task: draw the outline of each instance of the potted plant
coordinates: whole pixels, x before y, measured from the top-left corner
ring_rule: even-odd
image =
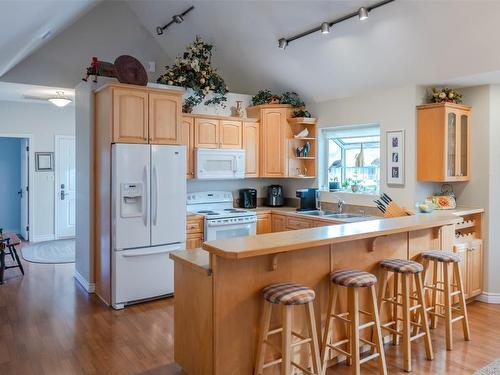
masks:
[[[206,96],[212,93],[212,97],[204,102],[205,105],[213,105],[224,104],[227,100],[226,96],[228,89],[223,79],[212,65],[211,61],[213,46],[203,41],[201,37],[197,36],[194,42],[186,47],[186,51],[181,57],[177,57],[174,64],[166,67],[167,71],[157,79],[158,83],[184,87],[192,90],[192,94],[186,99],[183,105],[183,112],[190,113],[195,106],[203,102]]]

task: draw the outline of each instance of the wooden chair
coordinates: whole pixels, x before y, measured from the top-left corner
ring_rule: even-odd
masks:
[[[441,318],[445,319],[446,345],[447,350],[453,350],[452,324],[458,321],[462,321],[463,333],[465,341],[470,341],[470,331],[467,310],[464,293],[462,277],[459,263],[461,262],[460,255],[456,253],[443,251],[426,251],[422,255],[424,266],[424,288],[431,291],[431,304],[427,309],[429,315],[431,315],[431,328],[437,328],[437,318]],[[432,267],[432,282],[429,284],[425,282],[428,271]],[[459,307],[452,306],[452,298],[458,295]],[[438,301],[438,293],[443,293],[444,304]],[[450,279],[453,273],[455,282],[453,284]],[[453,318],[453,311],[460,313]]]
[[[334,272],[330,275],[331,285],[329,302],[328,306],[326,324],[323,336],[321,358],[321,362],[323,370],[322,374],[326,374],[326,365],[333,350],[346,356],[348,360],[348,364],[352,365],[352,374],[359,375],[361,370],[361,364],[374,359],[378,360],[380,374],[387,374],[387,371],[382,339],[375,286],[377,282],[377,278],[370,273],[356,270],[342,270]],[[337,342],[332,342],[333,332],[333,324],[336,319],[343,321],[349,326],[349,331],[348,338]],[[348,312],[337,314],[336,309],[340,286],[347,288],[348,296]],[[368,288],[370,293],[370,299],[372,312],[367,312],[359,308],[359,292],[361,288]],[[360,331],[369,327],[374,327],[374,341],[369,341],[360,337]],[[369,345],[376,350],[361,360],[360,342]],[[360,319],[360,313],[373,319],[361,324]],[[345,350],[340,348],[345,345],[348,347]]]
[[[15,268],[19,268],[24,276],[24,270],[16,249],[15,246],[21,245],[21,242],[17,235],[13,233],[5,233],[0,239],[0,285],[3,284],[4,275],[5,269]],[[5,261],[5,256],[10,255],[15,264],[11,266],[6,266]]]
[[[433,352],[428,322],[424,292],[422,274],[425,268],[419,263],[414,261],[402,259],[386,259],[378,263],[383,270],[379,293],[379,310],[381,315],[384,303],[388,303],[392,305],[392,312],[390,321],[382,325],[382,329],[389,331],[393,336],[393,344],[397,346],[399,336],[402,336],[403,358],[403,369],[409,373],[411,370],[411,344],[415,339],[423,338],[425,346],[426,356],[427,360],[433,360]],[[386,296],[388,281],[390,273],[394,274],[393,297]],[[413,281],[416,286],[416,293],[412,292]],[[402,319],[398,314],[398,308],[400,308]],[[402,329],[399,329],[399,322],[402,322]],[[416,302],[413,306],[411,302]],[[414,329],[412,335],[412,325]]]
[[[261,375],[264,369],[271,366],[281,364],[281,375],[293,375],[292,371],[293,367],[297,368],[306,374],[321,375],[321,370],[319,352],[319,346],[316,327],[313,303],[315,296],[314,290],[298,284],[288,283],[276,283],[268,286],[262,290],[264,301],[257,347],[256,360],[254,375]],[[293,307],[297,305],[301,305],[305,307],[307,318],[308,331],[310,336],[306,337],[292,330],[292,321]],[[309,344],[312,360],[312,370],[304,366],[293,361],[292,354],[292,349],[303,344]],[[273,305],[281,305],[282,311],[282,327],[280,327],[270,330],[271,314]],[[265,363],[265,346],[272,346],[277,352],[281,352],[281,358]],[[281,332],[281,349],[268,340],[270,336]],[[293,337],[299,338],[294,342]]]

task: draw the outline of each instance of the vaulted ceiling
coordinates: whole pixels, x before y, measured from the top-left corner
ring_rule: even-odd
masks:
[[[130,0],[129,4],[144,25],[161,44],[170,57],[181,54],[185,46],[198,34],[216,45],[215,61],[233,91],[253,93],[263,88],[278,90],[296,90],[309,100],[321,101],[332,98],[350,96],[364,91],[410,84],[436,84],[452,82],[475,74],[500,70],[500,27],[498,23],[500,16],[500,1],[471,1],[449,0],[417,1],[399,0],[373,11],[368,20],[361,22],[356,19],[349,20],[338,25],[327,35],[317,33],[291,43],[284,51],[277,48],[277,39],[296,34],[374,2],[365,0],[335,1],[181,1]],[[185,17],[185,21],[166,30],[164,36],[155,36],[155,26],[166,24],[173,15],[184,11],[191,4],[196,8]]]
[[[186,45],[198,34],[215,45],[214,61],[233,92],[254,93],[260,89],[269,88],[275,91],[295,90],[308,100],[319,101],[354,95],[367,91],[413,84],[423,85],[493,83],[500,83],[500,28],[497,21],[500,17],[500,1],[476,0],[472,1],[452,0],[435,0],[431,1],[399,0],[373,11],[365,22],[352,19],[335,26],[330,34],[324,35],[317,33],[291,43],[285,51],[277,48],[277,39],[296,34],[375,2],[371,0],[334,0],[330,1],[302,0],[263,1],[223,0],[126,0],[121,5],[132,10],[140,24],[149,31],[164,55],[172,57],[182,54]],[[50,38],[93,6],[96,0],[57,1],[52,0],[24,1],[4,1],[0,5],[0,75],[46,41],[40,38],[48,29],[53,30]],[[156,36],[155,28],[168,22],[174,14],[180,13],[192,4],[196,8],[185,17],[185,21],[168,28],[162,36]],[[97,17],[103,5],[94,8],[88,15],[104,23],[105,30],[115,29],[124,22],[118,17]],[[23,68],[30,69],[40,61],[46,62],[48,51],[68,51],[68,48],[51,48]],[[88,64],[89,52],[84,56],[70,62],[79,73]],[[126,44],[128,53],[142,48]],[[91,46],[97,41],[91,38],[85,51],[94,50]],[[65,56],[54,56],[53,60],[65,61],[69,50]],[[81,25],[68,35],[83,31]],[[159,75],[164,69],[159,65],[155,74]],[[78,81],[78,73],[68,75]],[[71,41],[66,38],[63,45],[71,45]],[[103,0],[108,4],[114,0]]]
[[[97,0],[74,0],[70,1],[52,0],[25,0],[21,1],[3,0],[0,4],[0,77],[56,35],[97,4]]]

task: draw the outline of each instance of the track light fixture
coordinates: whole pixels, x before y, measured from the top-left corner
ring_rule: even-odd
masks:
[[[328,22],[323,22],[321,25],[321,32],[322,34],[326,34],[330,33],[330,26]]]
[[[362,21],[368,19],[368,12],[367,8],[363,7],[361,7],[358,12],[359,20]]]
[[[190,6],[187,10],[180,14],[174,15],[169,23],[163,26],[157,26],[156,31],[157,35],[163,35],[165,29],[169,27],[171,25],[175,23],[179,24],[183,22],[184,20],[184,16],[192,10],[194,9],[194,6]]]
[[[282,38],[278,40],[278,47],[281,49],[285,49],[287,47],[288,43],[288,41],[284,38]]]
[[[322,34],[326,34],[330,32],[330,28],[337,24],[352,18],[358,18],[362,21],[367,19],[370,12],[375,9],[384,6],[396,0],[385,0],[371,6],[365,7],[361,7],[356,11],[329,22],[324,22],[319,26],[296,35],[291,37],[285,38],[280,38],[278,41],[278,47],[281,49],[285,49],[289,43],[313,33],[320,31]]]

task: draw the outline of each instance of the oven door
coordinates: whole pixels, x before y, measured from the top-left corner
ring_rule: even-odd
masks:
[[[196,155],[195,178],[200,179],[239,179],[244,178],[245,164],[245,151],[236,149],[235,150],[225,149],[204,149],[200,148],[195,150]]]
[[[205,241],[208,241],[224,239],[238,237],[254,235],[256,234],[256,222],[240,223],[220,225],[210,223],[210,220],[206,220],[206,231],[205,229],[206,236]]]

